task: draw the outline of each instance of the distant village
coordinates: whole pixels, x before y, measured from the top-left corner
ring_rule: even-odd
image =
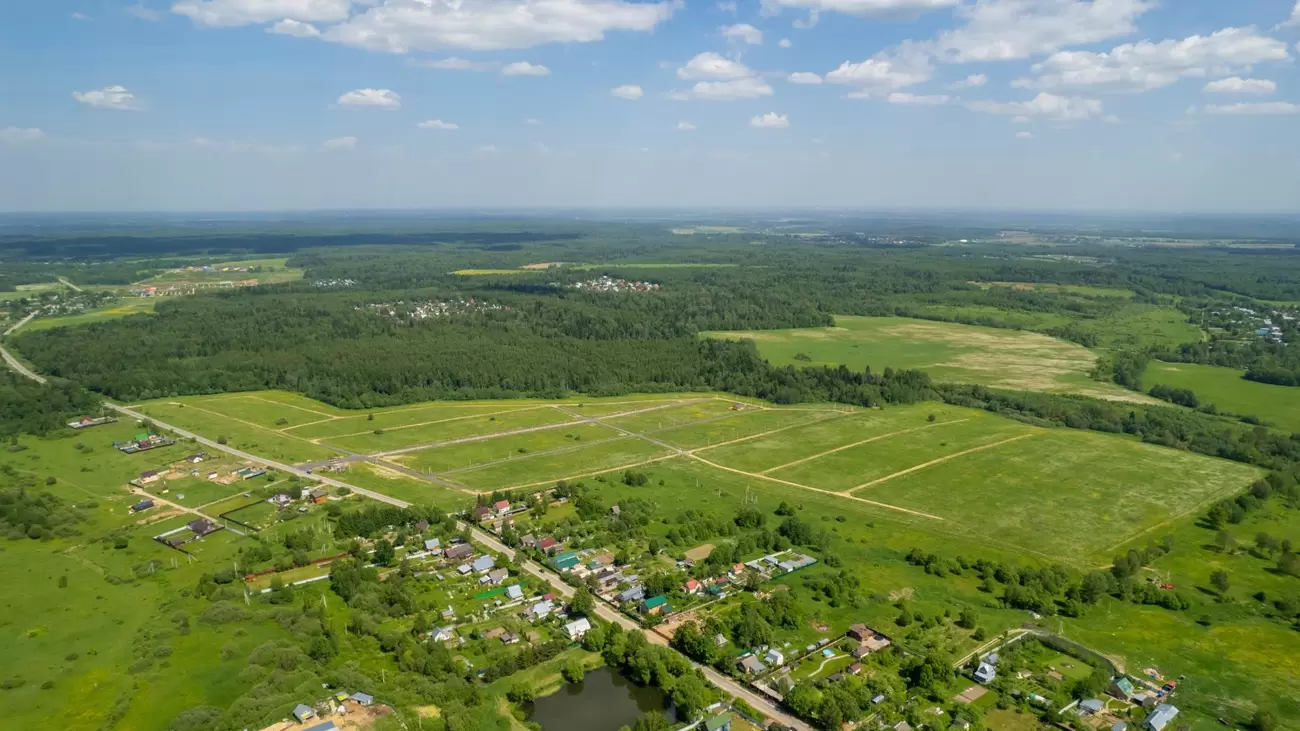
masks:
[[[417,302],[407,303],[403,301],[388,303],[369,303],[356,307],[356,311],[373,312],[384,316],[417,321],[481,312],[507,310],[504,306],[490,303],[471,297],[466,299]]]
[[[660,290],[660,285],[656,283],[639,281],[631,281],[605,276],[568,285],[568,289],[590,292],[613,293],[645,293]]]

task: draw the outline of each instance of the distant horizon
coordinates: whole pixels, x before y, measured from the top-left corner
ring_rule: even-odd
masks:
[[[1066,209],[1045,207],[1039,208],[923,206],[863,207],[837,206],[812,206],[791,204],[787,206],[775,205],[731,206],[596,205],[588,206],[505,206],[387,207],[181,209],[0,209],[0,218],[73,216],[84,217],[148,216],[197,218],[207,216],[226,218],[245,216],[291,215],[296,216],[364,214],[369,215],[430,215],[454,219],[455,215],[512,217],[540,214],[547,215],[597,213],[659,214],[665,216],[690,215],[740,215],[755,217],[807,214],[856,216],[923,215],[970,215],[975,216],[1022,215],[1097,217],[1132,217],[1165,216],[1185,218],[1242,218],[1261,217],[1294,218],[1300,223],[1300,206],[1293,210],[1257,210],[1221,209],[1215,210],[1091,208]]]

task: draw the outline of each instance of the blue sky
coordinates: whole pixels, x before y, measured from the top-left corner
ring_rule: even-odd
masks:
[[[0,8],[0,210],[239,210],[552,206],[949,208],[1300,212],[1300,4],[1293,0],[671,0],[45,0]]]

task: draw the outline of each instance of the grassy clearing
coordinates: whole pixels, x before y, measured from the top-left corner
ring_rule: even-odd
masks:
[[[275,430],[285,430],[292,436],[301,436],[289,430],[291,427],[330,418],[329,414],[262,398],[256,395],[234,395],[207,399],[190,403],[188,407],[207,409],[238,420],[250,422],[266,429]]]
[[[222,282],[255,279],[261,284],[277,283],[300,280],[304,274],[304,269],[287,266],[287,258],[279,257],[220,262],[212,263],[213,271],[209,272],[180,270],[163,272],[141,283],[151,285],[161,285]],[[224,267],[256,267],[261,269],[257,272],[241,271],[219,271]],[[202,266],[204,263],[196,262],[195,266]]]
[[[936,514],[973,532],[1045,556],[1067,556],[1104,565],[1125,541],[1148,532],[1153,539],[1161,537],[1157,529],[1226,495],[1240,491],[1261,474],[1259,470],[1232,462],[1161,448],[1107,435],[1065,430],[1036,430],[1031,438],[970,454],[858,491],[856,495]]]
[[[768,432],[825,419],[839,418],[842,414],[835,408],[827,407],[820,409],[768,409],[743,411],[730,416],[705,423],[690,424],[653,432],[653,438],[683,449],[694,449]]]
[[[1127,299],[1132,299],[1135,294],[1132,290],[1123,289],[1049,283],[997,282],[970,282],[982,289],[1001,288],[1008,288],[1023,291],[1076,294],[1091,297],[1097,297]]]
[[[327,439],[362,434],[378,429],[396,429],[481,415],[496,414],[526,409],[531,407],[518,405],[470,404],[458,405],[434,404],[350,416],[291,429],[293,435],[311,439]]]
[[[179,480],[168,480],[146,486],[146,491],[153,495],[159,495],[171,502],[188,507],[195,507],[219,501],[246,491],[254,486],[260,487],[268,483],[263,480],[225,485],[202,478],[187,477]]]
[[[641,433],[685,425],[708,419],[728,416],[736,413],[734,408],[737,404],[721,400],[710,400],[648,411],[643,413],[608,420],[609,424],[632,432]]]
[[[915,368],[926,370],[939,381],[973,383],[1002,388],[1060,393],[1067,392],[1132,397],[1117,387],[1095,382],[1089,376],[1097,356],[1081,346],[1036,333],[903,318],[884,318],[837,316],[834,328],[806,328],[786,330],[708,333],[712,337],[753,340],[764,357],[777,365],[847,366],[853,369]]]
[[[24,331],[32,331],[71,326],[116,319],[133,315],[153,313],[156,300],[153,298],[124,298],[107,307],[94,309],[74,315],[38,318],[24,326]]]
[[[400,464],[424,472],[443,472],[468,468],[477,465],[508,460],[527,459],[530,454],[559,449],[580,449],[586,444],[621,437],[620,432],[607,426],[589,423],[581,423],[565,429],[554,429],[428,449],[398,456],[393,459]]]
[[[445,510],[464,510],[472,501],[472,496],[431,483],[404,475],[400,472],[369,463],[360,462],[351,464],[345,473],[338,475],[339,479],[350,484],[374,490],[398,499],[418,504],[432,505]]]
[[[1033,432],[1033,427],[987,415],[972,416],[967,421],[941,422],[936,419],[934,427],[877,440],[787,468],[771,471],[771,476],[818,488],[839,491],[847,490],[929,462]],[[874,494],[863,497],[879,499]]]
[[[1273,385],[1249,381],[1242,377],[1244,371],[1205,365],[1152,361],[1143,375],[1143,386],[1147,388],[1160,384],[1192,390],[1203,403],[1212,403],[1221,410],[1244,415],[1253,415],[1289,431],[1300,431],[1300,388]]]
[[[329,438],[327,444],[343,449],[361,453],[371,453],[499,433],[514,430],[576,421],[573,417],[557,409],[545,407],[537,407],[490,415],[476,415],[472,417],[424,425],[387,430],[377,429],[380,433],[368,433],[345,437]]]
[[[585,447],[575,451],[542,455],[455,473],[449,478],[455,482],[480,491],[541,483],[597,471],[631,465],[671,454],[669,451],[639,439],[628,437]]]
[[[679,398],[670,398],[658,397],[638,400],[621,399],[617,400],[596,402],[581,402],[577,404],[565,405],[568,409],[584,416],[599,417],[607,416],[677,403],[683,400]]]
[[[918,404],[863,412],[847,416],[834,416],[774,434],[704,451],[701,455],[710,461],[729,467],[746,471],[763,471],[821,454],[832,449],[892,433],[925,427],[931,424],[978,416],[981,412],[936,404]],[[928,420],[932,413],[935,417],[935,423]]]
[[[160,420],[211,438],[224,437],[229,446],[275,460],[290,463],[325,460],[338,455],[337,451],[229,417],[220,415],[203,407],[189,407],[177,402],[149,402],[136,407],[140,412]]]
[[[1200,342],[1204,336],[1199,327],[1188,322],[1185,314],[1172,307],[1134,303],[1126,306],[1118,313],[1098,320],[1080,322],[1084,329],[1099,336],[1101,347],[1114,348],[1136,348],[1153,346],[1170,347],[1189,342]]]

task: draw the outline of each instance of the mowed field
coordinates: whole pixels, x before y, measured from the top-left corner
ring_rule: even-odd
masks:
[[[208,435],[225,434],[230,443],[253,452],[306,464],[341,455],[351,463],[339,479],[409,501],[462,508],[475,494],[507,489],[527,490],[629,470],[653,473],[686,469],[785,500],[815,501],[865,523],[884,513],[938,536],[962,536],[1003,550],[1081,566],[1102,564],[1118,550],[1246,487],[1260,471],[1235,463],[1139,443],[1125,437],[1076,430],[1038,428],[982,411],[928,403],[874,410],[824,404],[783,407],[721,395],[697,394],[597,400],[436,403],[352,413],[289,394],[267,392],[145,403],[143,411]]]
[[[1089,375],[1097,356],[1082,346],[1037,333],[904,318],[836,316],[836,327],[757,331],[711,332],[708,337],[753,340],[764,358],[777,365],[833,366],[844,365],[853,369],[924,369],[939,381],[981,384],[992,387],[1058,393],[1077,393],[1118,400],[1145,399],[1124,389],[1092,380]]]
[[[1202,404],[1213,404],[1220,410],[1242,415],[1255,416],[1288,431],[1300,431],[1300,388],[1260,383],[1244,379],[1240,370],[1204,365],[1151,361],[1143,375],[1143,387],[1148,389],[1156,385],[1165,385],[1193,390]]]

